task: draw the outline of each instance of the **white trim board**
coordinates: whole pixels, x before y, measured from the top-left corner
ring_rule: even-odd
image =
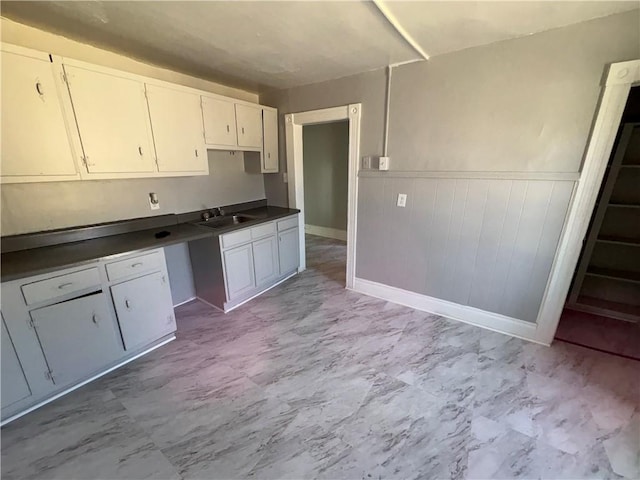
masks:
[[[385,300],[419,310],[431,313],[454,320],[485,328],[490,330],[534,342],[549,345],[538,338],[536,334],[537,326],[533,323],[527,322],[495,313],[489,312],[472,307],[458,304],[428,296],[371,281],[359,278],[355,278],[353,291]]]
[[[289,207],[299,209],[299,225],[305,225],[304,218],[303,146],[303,126],[349,120],[348,189],[347,222],[347,245],[346,288],[353,288],[355,278],[357,209],[359,157],[360,136],[361,104],[353,104],[330,108],[285,115],[285,128]],[[299,272],[306,270],[305,243],[305,230],[300,227],[299,232],[300,257]]]
[[[565,223],[536,322],[538,329],[536,337],[541,343],[550,344],[553,340],[567,296],[588,227],[610,155],[613,147],[627,99],[632,85],[640,84],[640,59],[626,62],[614,63],[609,66],[584,160],[582,171],[570,205]]]
[[[483,179],[514,180],[569,181],[577,181],[580,176],[580,172],[488,172],[466,171],[410,171],[392,170],[388,171],[370,170],[360,170],[359,177],[363,178],[367,177],[376,178],[384,177],[399,178],[428,178]]]
[[[192,301],[197,299],[196,295],[191,297],[174,305],[173,306],[174,309],[180,306],[188,303]]]
[[[306,224],[305,227],[305,232],[308,234],[339,240],[343,241],[347,241],[347,230],[341,230],[328,227],[318,226]]]

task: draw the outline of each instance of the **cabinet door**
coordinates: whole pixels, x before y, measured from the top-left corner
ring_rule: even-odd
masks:
[[[249,147],[262,148],[262,108],[259,106],[254,106],[239,104],[235,104],[236,113],[237,127],[238,145],[242,147]]]
[[[176,327],[173,311],[171,295],[166,277],[163,273],[157,272],[152,274],[127,281],[111,287],[111,291],[126,350],[131,351],[144,346],[175,331]]]
[[[55,384],[61,386],[75,382],[99,370],[116,360],[122,353],[122,344],[117,333],[117,327],[108,307],[106,294],[101,292],[76,299],[35,310],[30,313],[39,340]]]
[[[205,144],[231,146],[237,146],[236,119],[235,104],[231,102],[202,96],[202,112],[204,124]]]
[[[1,346],[1,404],[3,408],[31,396],[31,391],[28,384],[21,364],[18,358],[11,338],[2,319]]]
[[[208,163],[204,140],[200,96],[195,94],[147,84],[146,87],[148,104],[155,147],[158,170],[162,172],[208,172]]]
[[[19,54],[3,51],[1,55],[1,112],[2,118],[1,135],[2,175],[4,181],[21,176],[72,176],[77,174],[69,138],[64,118],[60,96],[66,92],[59,90],[54,74],[54,68],[48,57],[44,54],[39,58]]]
[[[280,273],[281,275],[293,272],[299,267],[299,235],[298,228],[293,228],[279,233],[279,243],[278,247],[280,268]]]
[[[225,283],[228,301],[230,301],[238,298],[255,288],[255,279],[252,254],[252,246],[250,244],[228,250],[223,253],[224,261]]]
[[[279,276],[278,249],[276,237],[272,236],[252,243],[256,287],[267,283]]]
[[[263,111],[263,132],[264,136],[263,161],[263,173],[275,173],[279,171],[278,150],[278,136],[277,111],[265,109]]]
[[[142,82],[73,66],[65,65],[70,93],[84,152],[87,171],[91,173],[142,173],[155,171],[155,159],[144,87]]]

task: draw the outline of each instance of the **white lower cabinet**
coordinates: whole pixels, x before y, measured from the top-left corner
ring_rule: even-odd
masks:
[[[253,242],[252,247],[254,261],[255,281],[257,287],[267,284],[279,276],[278,253],[278,245],[275,235],[267,238]]]
[[[296,227],[278,233],[279,260],[280,275],[295,271],[299,265],[299,232],[297,227]]]
[[[112,286],[111,291],[125,347],[129,351],[137,348],[174,331],[176,327],[168,282],[165,274],[157,272]]]
[[[266,221],[251,227],[241,228],[217,237],[206,238],[189,242],[189,250],[196,294],[198,298],[226,312],[268,289],[297,271],[299,263],[299,249],[297,243],[291,244],[292,234],[286,234],[282,237],[288,241],[280,243],[278,229],[286,229],[298,231],[298,218],[297,213],[276,221]],[[285,259],[286,271],[281,269],[282,257]]]
[[[122,353],[122,343],[119,337],[115,320],[108,309],[107,296],[102,292],[30,311],[32,323],[45,356],[53,383],[60,386],[66,386],[96,372],[102,367],[115,361]]]
[[[227,250],[223,253],[225,274],[225,282],[228,299],[231,301],[241,297],[248,292],[252,291],[256,286],[253,259],[252,244],[248,244],[243,246]]]
[[[120,256],[116,259],[104,259],[85,265],[3,283],[0,290],[2,306],[2,361],[1,365],[2,393],[2,422],[14,416],[110,369],[131,359],[169,337],[176,329],[165,259],[163,249],[156,249],[149,252]]]
[[[5,325],[4,320],[2,320],[1,355],[1,398],[2,406],[9,406],[21,400],[28,399],[31,395],[31,391],[26,379],[22,366],[19,360],[10,336]]]

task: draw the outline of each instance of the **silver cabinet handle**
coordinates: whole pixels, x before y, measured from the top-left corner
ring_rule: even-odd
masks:
[[[141,262],[136,262],[138,263],[133,263],[131,266],[131,268],[136,268],[141,266],[144,264]]]
[[[196,157],[200,156],[198,155],[198,151],[199,150],[195,149],[195,157]]]
[[[92,322],[97,325],[98,325],[98,321],[99,319],[97,315],[95,314],[93,314],[92,318]]]
[[[241,130],[243,135],[244,135],[245,131],[244,127],[243,126]]]
[[[139,155],[142,156],[143,156],[143,150],[141,146],[138,147]]]
[[[59,284],[58,289],[65,289],[73,285],[73,282],[69,282],[67,283]]]
[[[35,86],[36,89],[38,94],[42,96],[44,93],[42,88],[42,84],[39,82],[37,82]]]
[[[270,158],[270,152],[267,153],[267,158],[271,159]]]
[[[230,133],[230,126],[228,125],[226,125],[227,132]]]
[[[128,299],[126,300],[125,301],[125,305],[127,309],[130,309],[131,307],[131,303]]]

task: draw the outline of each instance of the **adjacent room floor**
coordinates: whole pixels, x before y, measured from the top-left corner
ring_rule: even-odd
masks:
[[[2,478],[327,478],[331,479],[392,478],[639,478],[640,426],[639,362],[560,343],[547,348],[344,290],[345,244],[309,236],[308,270],[226,316],[196,301],[178,308],[178,339],[118,371],[8,425],[2,431]]]

